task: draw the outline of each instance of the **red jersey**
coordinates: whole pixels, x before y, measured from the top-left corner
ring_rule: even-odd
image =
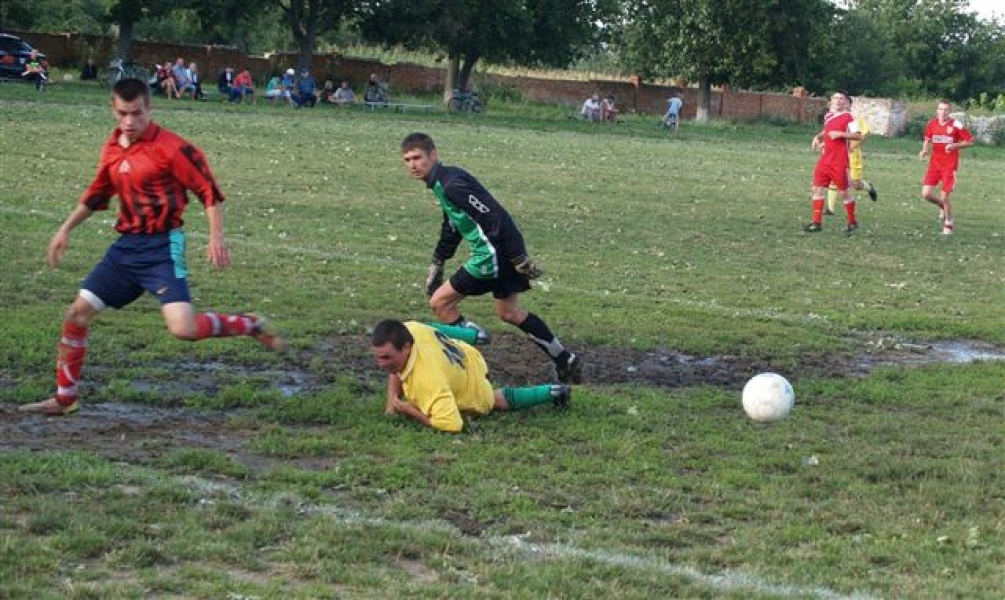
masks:
[[[93,211],[107,210],[111,197],[119,197],[119,213],[115,229],[122,234],[155,234],[168,232],[183,225],[182,216],[188,202],[186,190],[194,192],[206,208],[225,200],[213,176],[203,153],[197,148],[177,135],[151,122],[141,137],[127,148],[122,148],[118,142],[122,131],[115,129],[103,147],[96,176],[79,200]]]
[[[947,152],[946,145],[951,143],[966,142],[972,141],[973,137],[960,121],[954,119],[950,119],[944,123],[940,123],[938,118],[933,118],[925,128],[924,139],[931,142],[932,148],[929,169],[935,169],[945,171],[957,171],[959,163],[959,151]]]
[[[823,152],[819,162],[829,167],[846,170],[849,164],[849,140],[845,138],[831,139],[829,133],[835,131],[857,133],[859,129],[855,118],[850,112],[829,113],[824,116],[823,139]]]

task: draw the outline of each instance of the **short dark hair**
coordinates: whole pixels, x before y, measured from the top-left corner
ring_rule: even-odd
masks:
[[[390,342],[396,350],[402,350],[406,344],[414,344],[414,339],[410,332],[402,321],[394,319],[387,319],[377,324],[374,329],[371,338],[371,343],[373,347],[380,347]]]
[[[435,143],[429,135],[421,132],[415,132],[410,134],[402,141],[401,148],[402,153],[418,149],[428,154],[436,149]]]
[[[112,92],[113,96],[117,97],[126,102],[131,102],[141,97],[149,104],[151,93],[148,85],[144,80],[133,78],[126,78],[118,81],[113,87]]]

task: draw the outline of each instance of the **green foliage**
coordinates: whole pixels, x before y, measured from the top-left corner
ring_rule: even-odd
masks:
[[[992,114],[1005,114],[1005,93],[999,93],[996,98],[987,92],[981,92],[978,97],[969,99],[965,104],[966,110],[970,112],[974,111]]]
[[[787,84],[799,79],[798,72],[813,39],[828,23],[831,13],[830,5],[822,0],[750,1],[692,0],[664,0],[657,2],[629,2],[627,23],[616,44],[624,64],[630,69],[648,78],[682,76],[691,80],[706,79],[713,84],[728,83],[744,87]]]
[[[437,0],[392,0],[371,5],[361,14],[360,29],[364,36],[371,41],[388,45],[400,44],[410,49],[422,48],[444,54],[459,68],[448,79],[448,83],[456,80],[455,88],[464,87],[479,60],[526,65],[567,65],[585,48],[593,44],[599,35],[599,22],[607,17],[614,8],[611,2],[589,2],[582,0],[482,0],[460,3]]]
[[[921,140],[924,136],[925,130],[929,121],[931,120],[932,116],[928,114],[918,114],[911,117],[905,127],[903,137],[914,140]]]

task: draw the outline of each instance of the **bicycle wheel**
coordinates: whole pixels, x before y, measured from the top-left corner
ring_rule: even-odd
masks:
[[[472,98],[469,104],[469,111],[473,113],[479,113],[483,112],[484,108],[484,104],[481,100],[477,98]]]
[[[447,106],[448,112],[454,113],[462,111],[463,105],[459,98],[454,97],[449,100]]]

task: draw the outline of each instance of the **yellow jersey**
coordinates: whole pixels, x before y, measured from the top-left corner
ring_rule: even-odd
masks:
[[[413,405],[429,418],[433,427],[442,431],[459,432],[463,428],[462,412],[479,416],[491,412],[494,402],[492,386],[487,377],[487,366],[479,351],[467,343],[453,339],[425,324],[409,320],[405,325],[414,339],[408,361],[400,374],[406,401]]]

